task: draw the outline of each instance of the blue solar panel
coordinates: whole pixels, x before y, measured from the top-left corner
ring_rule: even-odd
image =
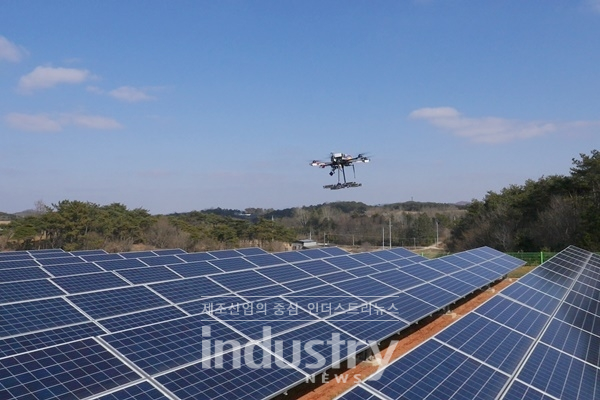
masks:
[[[303,279],[295,281],[288,282],[283,285],[293,291],[299,291],[310,288],[326,285],[327,283],[317,278],[310,278],[306,279]]]
[[[159,256],[140,258],[140,261],[150,266],[158,266],[172,264],[181,263],[183,260],[174,255],[162,255],[164,256]]]
[[[316,315],[325,316],[331,315],[352,309],[365,303],[365,302],[356,297],[354,297],[332,285],[319,286],[321,287],[311,288],[282,296],[291,302]]]
[[[243,254],[234,250],[219,250],[215,251],[211,251],[207,253],[211,255],[218,259],[233,258],[237,258],[243,256]]]
[[[409,289],[405,292],[419,299],[423,299],[439,308],[444,307],[454,302],[459,299],[459,296],[433,285],[429,283],[425,283],[425,284]]]
[[[368,386],[392,399],[419,399],[427,397],[434,399],[493,399],[501,390],[508,379],[507,376],[456,351],[433,340],[429,340],[403,357],[395,361],[366,382]]]
[[[383,262],[382,261],[382,259],[376,256],[371,253],[361,253],[357,254],[350,254],[349,257],[357,260],[367,265],[371,265],[379,263]]]
[[[79,263],[83,261],[80,257],[70,256],[66,257],[58,257],[39,259],[41,258],[36,258],[36,261],[44,266],[49,265],[68,264],[75,263]]]
[[[372,264],[371,267],[381,272],[385,271],[394,270],[398,269],[396,265],[394,263],[390,262],[381,262],[376,264]]]
[[[144,381],[135,385],[126,387],[117,391],[111,393],[98,398],[98,400],[166,400],[170,399],[166,396],[150,383],[148,381]]]
[[[393,295],[399,292],[399,290],[393,287],[389,286],[370,277],[363,277],[336,283],[335,286],[367,302],[377,301],[377,299]]]
[[[596,366],[600,366],[600,338],[590,332],[554,319],[545,331],[545,333],[540,340],[547,344],[572,356]]]
[[[560,301],[556,298],[552,297],[523,285],[519,281],[502,290],[502,295],[509,297],[527,305],[542,312],[550,314],[556,309]]]
[[[407,258],[417,256],[417,254],[402,247],[397,247],[395,248],[390,248],[389,251],[398,255],[404,258]]]
[[[562,399],[600,399],[600,369],[570,356],[544,344],[538,343],[524,365],[517,378],[523,382],[540,389],[552,396]]]
[[[184,250],[180,249],[156,249],[152,251],[152,252],[158,255],[177,255],[186,254],[186,252]]]
[[[291,291],[284,286],[277,284],[269,286],[242,291],[238,292],[238,295],[249,301],[256,301],[263,300],[268,298],[285,294]]]
[[[0,398],[9,399],[56,398],[83,398],[95,395],[141,378],[141,377],[93,339],[86,339],[71,343],[23,354],[0,360],[0,370],[4,371],[0,380]]]
[[[281,342],[281,351],[279,355],[285,359],[288,363],[294,363],[300,361],[298,367],[310,375],[318,373],[338,362],[342,361],[367,347],[366,343],[343,332],[339,331],[332,326],[323,321],[319,321],[308,325],[303,326],[286,333],[284,333],[276,337],[276,341]],[[339,334],[338,338],[339,342],[339,346],[330,346],[327,342],[333,340],[335,334]],[[268,347],[267,349],[275,351],[275,344],[262,341],[260,345]],[[310,341],[313,345],[310,352],[305,344]],[[304,345],[301,346],[295,346],[293,341],[298,341]]]
[[[61,287],[67,292],[71,294],[86,292],[105,289],[129,286],[129,283],[128,283],[111,272],[101,272],[103,273],[98,273],[52,278],[53,282]]]
[[[64,295],[65,293],[56,286],[52,284],[49,280],[43,279],[42,280],[14,282],[0,284],[0,304],[16,302],[20,301],[45,298]]]
[[[86,262],[70,264],[65,264],[50,266],[45,266],[44,269],[56,277],[72,275],[86,274],[87,273],[102,272],[103,270],[94,264]]]
[[[438,334],[435,338],[453,347],[509,374],[514,372],[532,344],[533,339],[490,320],[475,313],[470,313]]]
[[[222,272],[224,272],[206,261],[196,261],[194,262],[168,265],[169,269],[173,270],[178,274],[186,278],[190,277],[203,276]]]
[[[381,272],[371,275],[371,278],[375,279],[399,290],[404,290],[415,286],[423,283],[424,281],[403,272],[403,271],[394,269],[392,270]]]
[[[4,337],[72,324],[90,321],[86,317],[63,299],[61,298],[53,298],[42,300],[5,305],[0,307],[0,314],[3,320],[0,326],[0,337]]]
[[[34,260],[32,259],[24,259],[22,260],[12,260],[0,261],[0,270],[5,269],[19,268],[26,267],[39,266],[40,264]]]
[[[253,248],[245,248],[237,249],[235,250],[245,256],[251,256],[264,254],[268,254],[267,252],[260,248],[256,247],[251,247]]]
[[[404,292],[402,292],[379,300],[375,303],[377,307],[379,307],[393,314],[410,323],[416,322],[436,312],[439,308],[425,301],[412,296]]]
[[[248,261],[242,258],[229,258],[223,259],[211,260],[210,263],[227,272],[255,268],[255,266]]]
[[[450,274],[461,270],[462,269],[448,262],[441,258],[437,258],[439,259],[435,259],[424,261],[421,264],[440,272],[446,274]]]
[[[252,339],[257,340],[267,337],[275,336],[283,332],[288,331],[307,324],[316,321],[315,317],[300,309],[293,304],[280,298],[273,298],[267,300],[247,303],[218,314],[213,314],[217,319],[223,321],[228,325]],[[263,327],[267,327],[266,331]]]
[[[140,284],[172,280],[181,279],[181,276],[172,271],[168,268],[164,266],[157,266],[155,267],[145,267],[139,268],[118,270],[117,273],[134,284]]]
[[[213,275],[209,278],[234,292],[256,288],[272,285],[274,284],[274,282],[255,271],[241,271],[237,272]]]
[[[79,257],[88,262],[104,261],[111,260],[123,260],[124,258],[118,254],[113,253],[109,254],[102,254],[84,255]]]
[[[0,252],[0,262],[4,261],[23,260],[31,260],[32,258],[28,253],[24,252],[8,251],[10,252]]]
[[[308,260],[311,258],[298,251],[291,251],[287,252],[273,253],[274,255],[283,260],[290,263],[298,261],[303,261]]]
[[[103,334],[103,330],[93,323],[89,322],[46,330],[27,334],[0,339],[0,358],[7,356],[39,349],[55,345]]]
[[[242,345],[247,341],[242,336],[223,326],[219,326],[215,323],[210,323],[207,316],[199,315],[158,323],[104,336],[103,339],[137,366],[149,374],[155,374],[202,359],[203,353],[202,341],[205,331],[204,327],[211,327],[213,337],[225,340],[235,340]]]
[[[260,255],[256,255],[245,257],[244,258],[257,266],[262,267],[285,264],[285,261],[273,255],[269,254],[262,254]]]
[[[179,258],[187,262],[203,261],[212,260],[216,259],[216,257],[204,252],[200,252],[202,253],[195,253],[179,254],[178,257]]]
[[[227,309],[234,307],[241,307],[241,305],[246,303],[247,301],[236,295],[231,294],[231,295],[208,297],[204,297],[199,300],[179,304],[179,307],[189,314],[194,315],[203,313],[220,315],[222,313],[228,313]]]
[[[328,318],[327,321],[342,330],[349,333],[355,337],[366,342],[377,342],[398,333],[409,325],[407,323],[394,316],[369,305],[354,309],[342,314],[338,314]]]
[[[27,280],[33,280],[37,279],[46,278],[50,276],[41,269],[42,268],[36,267],[26,267],[24,268],[20,268],[0,270],[0,282],[11,282]]]
[[[177,303],[200,299],[201,297],[215,296],[228,293],[227,290],[205,277],[199,277],[195,278],[190,278],[182,280],[159,283],[151,284],[148,286],[172,302]]]
[[[425,281],[429,281],[443,276],[441,272],[435,270],[427,267],[421,264],[410,264],[412,265],[405,266],[400,268],[401,271],[409,274],[415,277]]]
[[[523,306],[507,298],[500,296],[496,296],[477,308],[475,312],[494,320],[501,324],[535,338],[541,331],[549,319],[549,316],[531,308]]]
[[[137,259],[117,259],[119,260],[98,261],[94,262],[101,267],[106,270],[115,270],[132,268],[143,267],[147,265]]]
[[[431,281],[431,284],[443,289],[449,292],[454,294],[460,298],[465,296],[475,291],[478,287],[454,278],[451,276],[448,276]]]
[[[346,255],[347,256],[342,256],[327,258],[326,261],[327,262],[334,265],[339,268],[346,270],[358,267],[364,266],[365,264],[357,260]]]
[[[355,386],[350,390],[339,397],[335,400],[384,400],[384,398],[371,393],[365,389],[361,386]]]
[[[311,259],[320,259],[328,257],[331,255],[321,249],[309,249],[307,250],[302,250],[299,252]]]
[[[156,377],[157,381],[165,387],[179,399],[190,400],[202,399],[219,400],[242,399],[260,399],[269,398],[305,380],[305,375],[286,364],[279,366],[283,363],[279,359],[273,360],[269,367],[260,367],[262,363],[263,351],[259,346],[253,347],[248,346],[249,351],[244,348],[238,351],[230,351],[221,357],[208,360],[187,366],[181,369]],[[252,368],[245,361],[245,354],[250,354],[258,367]]]
[[[320,249],[321,250],[331,256],[337,256],[350,254],[347,251],[342,249],[338,247],[325,247]]]
[[[320,275],[319,278],[320,279],[328,283],[334,283],[343,281],[356,278],[357,277],[353,275],[348,272],[342,271],[338,272],[335,272],[330,274]]]
[[[377,269],[370,267],[364,266],[366,267],[353,268],[355,269],[348,270],[348,272],[355,276],[359,277],[362,276],[366,276],[378,273],[379,272]]]
[[[135,251],[133,252],[122,252],[117,254],[121,255],[124,258],[129,259],[145,257],[155,257],[156,255],[154,252],[150,251]]]
[[[370,253],[386,261],[390,261],[399,259],[404,257],[393,252],[388,250],[381,250],[373,252]]]
[[[148,309],[163,306],[168,304],[167,302],[144,286],[133,286],[131,287],[95,292],[69,296],[69,299],[90,316],[96,319]]]
[[[329,264],[322,260],[312,260],[308,261],[298,262],[291,264],[302,270],[313,275],[317,276],[330,273],[342,271],[338,268]]]
[[[187,315],[174,306],[170,306],[137,312],[110,318],[104,319],[98,321],[102,326],[112,332],[116,332],[164,321],[183,317]]]
[[[297,280],[311,277],[311,275],[293,266],[289,265],[282,265],[280,266],[271,267],[267,268],[263,268],[259,270],[260,273],[279,283],[283,283]]]

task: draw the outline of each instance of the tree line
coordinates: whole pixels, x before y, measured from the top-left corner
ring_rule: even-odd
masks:
[[[572,167],[569,175],[553,175],[535,180],[528,180],[522,185],[512,185],[503,189],[498,194],[490,190],[482,201],[475,200],[468,206],[466,215],[460,220],[452,231],[447,243],[449,251],[457,251],[486,245],[502,251],[512,252],[523,251],[559,251],[570,245],[575,245],[590,251],[600,251],[600,152],[593,149],[589,155],[581,153],[579,159],[572,159]]]

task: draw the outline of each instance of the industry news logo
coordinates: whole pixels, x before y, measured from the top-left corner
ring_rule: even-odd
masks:
[[[213,332],[211,326],[202,326],[202,369],[295,369],[307,375],[306,381],[316,381],[318,374],[330,369],[334,371],[343,365],[345,370],[356,366],[357,361],[361,361],[369,355],[371,360],[378,365],[378,370],[387,365],[398,342],[393,340],[381,356],[377,341],[368,341],[356,340],[349,337],[343,338],[341,332],[332,332],[327,339],[313,338],[288,340],[273,338],[271,326],[263,326],[262,339],[255,341],[242,341],[235,339],[216,339],[212,337]],[[334,374],[332,379],[346,381],[349,377]],[[328,374],[324,374],[319,377],[324,381],[330,379]],[[356,382],[361,380],[359,375],[349,378]],[[379,375],[375,374],[368,379],[376,380]],[[323,322],[318,322],[315,324],[326,324]]]

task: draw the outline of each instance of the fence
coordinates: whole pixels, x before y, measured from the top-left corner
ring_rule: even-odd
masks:
[[[518,258],[524,261],[529,265],[537,265],[541,264],[557,254],[557,252],[546,252],[540,251],[542,252],[511,252],[505,253],[516,258]]]

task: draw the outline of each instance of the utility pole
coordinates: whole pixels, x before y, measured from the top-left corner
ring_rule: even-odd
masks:
[[[389,224],[389,247],[391,250],[392,246],[392,224],[391,217],[390,215]]]
[[[385,228],[383,225],[382,230],[382,249],[385,249]]]

